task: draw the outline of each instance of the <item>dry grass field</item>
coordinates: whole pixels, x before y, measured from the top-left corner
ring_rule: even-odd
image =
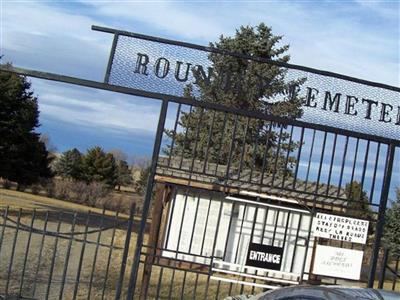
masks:
[[[15,210],[21,208],[25,210],[33,210],[34,208],[38,210],[59,210],[77,212],[86,213],[89,211],[96,213],[102,213],[102,209],[97,208],[75,203],[73,202],[65,201],[47,197],[39,195],[34,195],[30,193],[15,191],[16,190],[4,189],[0,188],[0,207],[4,207],[9,206],[10,209]],[[110,215],[116,214],[112,211],[105,210],[105,214]],[[123,213],[119,215],[122,218],[128,218],[128,215]]]

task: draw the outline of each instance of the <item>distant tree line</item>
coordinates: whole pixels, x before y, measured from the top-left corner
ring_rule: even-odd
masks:
[[[87,183],[98,182],[104,183],[107,187],[112,188],[118,187],[118,191],[122,185],[130,185],[132,182],[132,175],[128,164],[126,160],[114,156],[113,153],[106,153],[101,147],[97,146],[87,150],[86,154],[82,154],[79,150],[75,148],[64,152],[60,157],[55,160],[54,167],[55,174],[65,179],[80,181],[83,181]]]

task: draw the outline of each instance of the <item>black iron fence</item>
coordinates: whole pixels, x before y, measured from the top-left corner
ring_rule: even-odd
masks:
[[[127,218],[121,218],[118,213],[112,213],[104,211],[100,213],[77,213],[61,211],[33,210],[28,211],[20,209],[16,210],[7,207],[0,210],[0,296],[5,299],[109,299],[114,297],[117,285],[120,280],[120,273],[127,227]]]
[[[378,288],[383,289],[395,291],[399,291],[400,277],[400,271],[399,267],[400,261],[400,254],[396,253],[391,253],[389,249],[386,248],[382,249],[381,264],[381,268],[379,276]]]

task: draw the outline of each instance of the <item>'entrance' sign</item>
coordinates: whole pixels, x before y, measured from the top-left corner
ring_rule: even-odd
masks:
[[[364,220],[360,219],[352,218],[329,214],[321,213],[317,213],[313,221],[313,232],[315,237],[319,237],[350,242],[357,243],[365,244],[368,236],[368,231],[369,221]]]
[[[283,248],[254,243],[250,243],[247,256],[246,265],[254,267],[275,270],[280,270],[281,268],[283,252]]]
[[[313,274],[347,279],[360,280],[360,275],[361,270],[363,255],[363,251],[333,247],[320,245],[317,245],[316,249],[314,262],[313,269]]]

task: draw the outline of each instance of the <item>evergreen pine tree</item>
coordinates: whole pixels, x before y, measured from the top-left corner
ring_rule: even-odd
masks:
[[[201,160],[207,156],[209,162],[215,162],[221,164],[227,164],[234,131],[236,130],[233,152],[230,158],[233,165],[238,165],[241,160],[244,167],[254,167],[259,170],[263,164],[264,152],[268,152],[265,160],[270,163],[266,163],[263,170],[270,173],[275,170],[275,165],[269,161],[277,154],[276,172],[281,174],[289,172],[290,167],[295,160],[289,156],[288,167],[284,163],[287,151],[291,152],[299,146],[296,142],[289,143],[289,134],[274,124],[269,129],[270,125],[261,120],[253,119],[249,121],[243,117],[237,118],[233,115],[195,107],[190,111],[182,112],[179,123],[183,130],[175,134],[170,130],[165,131],[168,136],[175,139],[174,148],[167,146],[164,150],[168,155],[172,150],[172,155],[177,156],[192,157]],[[220,104],[234,108],[261,112],[268,115],[276,115],[288,118],[296,118],[302,115],[301,104],[302,100],[297,94],[297,87],[303,83],[304,79],[288,81],[286,77],[287,71],[283,68],[278,66],[220,54],[212,53],[208,55],[213,68],[210,76],[205,76],[204,70],[193,68],[196,81],[196,86],[188,85],[185,91],[185,96],[203,101]],[[286,53],[289,45],[279,46],[282,37],[273,35],[270,28],[262,23],[258,27],[243,26],[237,31],[234,37],[227,37],[221,36],[218,42],[209,44],[213,48],[287,63],[290,57]],[[253,148],[255,143],[260,145],[257,149]],[[277,147],[278,139],[281,145]],[[197,147],[194,151],[197,139]],[[211,139],[208,138],[211,133]]]
[[[66,151],[56,160],[54,168],[57,175],[62,176],[60,177],[67,178],[77,180],[81,180],[85,178],[83,171],[83,160],[82,155],[78,149],[74,148],[74,149]]]
[[[50,159],[44,143],[40,141],[40,135],[34,131],[39,127],[38,119],[39,115],[37,99],[31,90],[31,83],[24,76],[20,76],[9,72],[0,71],[0,176],[8,180],[13,181],[18,183],[18,187],[21,185],[25,186],[36,182],[41,178],[51,177],[51,171],[49,167]]]
[[[131,171],[129,167],[127,162],[124,160],[117,160],[116,165],[116,179],[115,183],[119,191],[121,186],[126,186],[132,183],[132,178]]]
[[[115,160],[111,153],[105,153],[101,147],[96,146],[88,150],[86,154],[83,158],[83,168],[85,176],[85,180],[88,182],[103,182],[110,187],[115,187],[116,183],[117,173],[117,168]]]
[[[390,253],[400,255],[400,188],[397,188],[396,195],[396,200],[392,203],[391,207],[387,210],[385,218],[384,233],[384,242],[386,246],[390,249]]]

